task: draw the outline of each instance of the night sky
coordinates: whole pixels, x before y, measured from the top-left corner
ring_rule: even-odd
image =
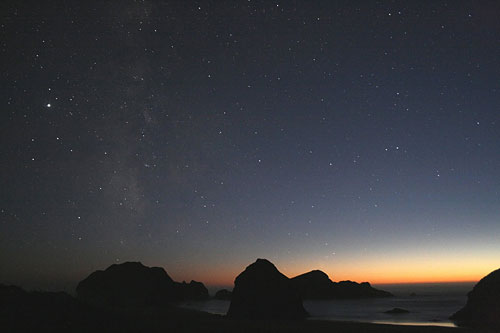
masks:
[[[32,288],[69,289],[92,271],[129,260],[162,267],[177,281],[196,279],[208,285],[231,285],[235,276],[258,257],[268,258],[289,276],[321,268],[335,281],[345,279],[375,282],[456,281],[478,279],[500,265],[500,4],[496,1],[126,1],[70,1],[52,2],[3,1],[0,7],[0,141],[0,281]]]

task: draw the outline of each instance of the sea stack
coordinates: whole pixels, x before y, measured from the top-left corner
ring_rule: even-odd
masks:
[[[480,280],[468,294],[466,306],[451,316],[450,318],[460,326],[481,327],[489,327],[500,328],[500,269],[499,269],[492,272],[488,275]]]
[[[216,292],[214,298],[220,300],[231,300],[232,294],[232,292],[226,289],[221,289]]]
[[[302,319],[306,317],[307,313],[303,306],[301,297],[293,286],[289,278],[282,274],[272,263],[265,259],[257,259],[257,261],[250,265],[240,274],[236,277],[230,306],[228,311],[227,316],[231,318],[246,319]]]
[[[183,299],[196,300],[201,300],[208,299],[209,297],[208,289],[204,285],[203,283],[192,280],[189,284],[184,281],[181,283],[174,282],[175,287],[177,296]]]
[[[356,283],[358,282],[346,281],[334,282],[330,280],[327,274],[319,270],[313,270],[313,271],[297,276],[291,279],[292,284],[296,288],[303,299],[354,299],[369,298],[390,297],[394,296],[391,293],[373,288],[368,282]]]

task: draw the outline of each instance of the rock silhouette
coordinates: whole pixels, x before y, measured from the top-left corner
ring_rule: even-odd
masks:
[[[176,291],[177,296],[183,299],[200,300],[209,298],[208,290],[203,284],[203,283],[192,280],[189,284],[185,282],[179,283],[175,282],[174,284]]]
[[[358,283],[350,281],[333,282],[329,278],[327,274],[319,270],[313,270],[313,271],[297,276],[291,279],[293,285],[298,291],[303,299],[346,299],[351,298],[355,299],[362,298],[389,297],[393,296],[391,293],[373,288],[368,282]]]
[[[390,297],[394,296],[390,292],[379,290],[374,288],[367,282],[358,283],[350,281],[341,281],[336,284],[335,298],[367,298]]]
[[[174,282],[162,268],[156,267],[149,268],[143,265],[139,262],[128,262],[121,264],[113,264],[104,271],[97,271],[90,274],[89,276],[79,283],[76,289],[78,298],[81,300],[94,305],[117,306],[130,306],[163,305],[167,302],[179,298],[175,289]]]
[[[216,292],[214,297],[215,299],[224,300],[230,300],[232,296],[232,292],[227,290],[228,289],[221,289]]]
[[[49,331],[57,331],[58,329],[67,328],[72,324],[77,324],[81,325],[88,321],[93,320],[97,318],[91,310],[71,296],[63,292],[44,292],[36,291],[28,292],[16,286],[7,286],[0,283],[0,326],[2,332],[35,332],[44,331],[43,327]]]
[[[390,314],[405,314],[410,313],[410,311],[405,309],[399,308],[393,308],[393,309],[386,311],[383,313]]]
[[[121,264],[116,264],[112,265],[103,271],[97,271],[92,273],[78,284],[76,291],[79,299],[89,304],[101,306],[139,307],[142,306],[164,306],[171,302],[186,299],[199,299],[208,297],[208,291],[202,283],[191,281],[191,283],[176,283],[170,278],[163,268],[157,267],[147,267],[139,262],[128,262]]]
[[[451,316],[450,319],[451,319],[461,326],[465,326],[478,327],[483,326],[500,328],[500,269],[499,269],[492,272],[478,282],[468,294],[466,306]]]
[[[333,294],[334,284],[329,278],[327,274],[319,270],[314,270],[307,273],[302,274],[291,279],[293,286],[296,288],[303,299],[327,299],[332,298]]]
[[[293,286],[289,278],[282,274],[278,270],[272,263],[265,259],[257,259],[257,261],[249,266],[240,274],[236,277],[230,306],[228,311],[227,316],[233,318],[256,319],[299,319],[307,317],[307,313],[303,307],[301,298]]]
[[[204,331],[218,332],[219,325],[223,321],[222,316],[180,308],[174,305],[158,307],[139,308],[133,307],[128,308],[122,307],[118,308],[89,305],[63,292],[56,292],[26,291],[18,287],[0,284],[0,332],[99,332],[206,332]],[[207,324],[212,328],[207,330]]]

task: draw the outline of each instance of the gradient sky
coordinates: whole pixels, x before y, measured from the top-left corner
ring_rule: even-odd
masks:
[[[0,8],[1,110],[0,119],[0,281],[35,288],[68,288],[96,269],[131,260],[162,267],[176,280],[198,280],[210,285],[230,285],[237,274],[258,257],[268,258],[284,273],[290,276],[321,268],[335,281],[346,279],[378,283],[399,282],[476,280],[500,266],[500,7],[497,1],[161,1],[125,1],[67,1],[48,5],[41,2],[3,1]]]

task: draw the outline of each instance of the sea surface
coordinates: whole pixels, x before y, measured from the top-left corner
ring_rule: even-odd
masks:
[[[440,283],[381,285],[374,285],[374,287],[394,293],[395,297],[388,298],[353,300],[304,300],[304,307],[310,314],[310,320],[325,320],[366,322],[405,325],[426,325],[455,327],[455,325],[448,318],[465,305],[467,294],[475,284],[471,283]],[[225,315],[231,302],[220,300],[209,300],[207,301],[194,301],[182,303],[181,306],[211,313]],[[406,314],[389,314],[383,313],[396,307],[405,309],[411,312]]]

